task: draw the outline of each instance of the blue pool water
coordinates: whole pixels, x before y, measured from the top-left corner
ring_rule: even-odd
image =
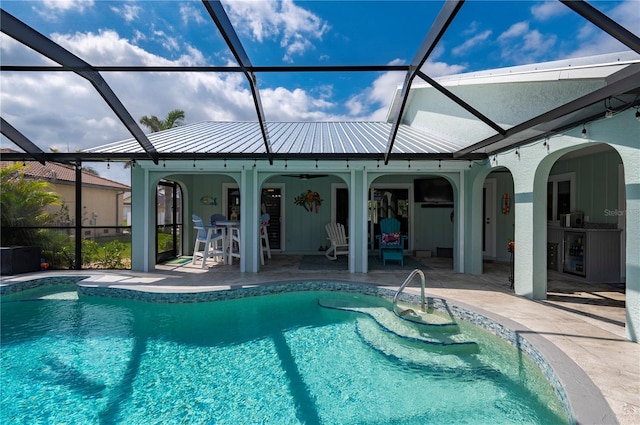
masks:
[[[297,292],[216,302],[181,304],[157,304],[128,300],[77,296],[74,286],[53,286],[2,296],[1,329],[2,366],[0,419],[2,423],[109,423],[331,424],[568,424],[558,397],[535,365],[505,342],[482,330],[463,324],[458,338],[478,342],[480,352],[451,354],[439,352],[384,331],[367,315],[319,307],[319,299],[341,297],[376,306],[388,305],[388,301],[362,295],[315,292]]]

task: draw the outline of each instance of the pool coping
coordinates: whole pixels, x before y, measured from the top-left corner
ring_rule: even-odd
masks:
[[[584,371],[567,355],[554,344],[542,336],[516,321],[486,310],[457,300],[449,301],[448,299],[426,293],[433,307],[451,314],[458,319],[474,324],[504,340],[523,352],[536,364],[555,390],[568,417],[576,424],[619,424],[617,417],[598,388]],[[313,279],[300,279],[280,280],[242,287],[199,288],[195,290],[170,292],[166,287],[161,292],[147,291],[139,287],[114,287],[88,281],[92,276],[84,275],[51,276],[34,279],[6,282],[0,286],[0,295],[10,294],[45,285],[53,280],[58,284],[77,284],[79,296],[91,296],[126,299],[155,303],[185,303],[210,302],[290,292],[321,291],[349,292],[391,299],[396,291],[374,283],[342,281],[338,279],[323,280]],[[420,304],[420,295],[404,292],[399,299],[414,304]]]

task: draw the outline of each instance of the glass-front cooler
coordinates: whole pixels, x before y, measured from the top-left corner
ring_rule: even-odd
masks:
[[[586,234],[577,232],[564,232],[564,272],[585,276],[586,270],[585,253],[586,255]]]

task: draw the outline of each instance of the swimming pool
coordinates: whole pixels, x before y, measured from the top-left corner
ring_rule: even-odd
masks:
[[[368,312],[391,306],[387,300],[360,294],[319,291],[292,292],[213,302],[159,303],[78,295],[74,286],[48,286],[2,297],[2,420],[17,422],[116,423],[147,423],[151,420],[164,423],[374,423],[457,423],[568,423],[562,404],[536,365],[500,338],[462,322],[454,333],[442,330],[430,331],[432,338],[452,342],[474,342],[479,348],[469,350],[438,346],[404,337]],[[364,311],[336,309],[336,305],[360,306]]]

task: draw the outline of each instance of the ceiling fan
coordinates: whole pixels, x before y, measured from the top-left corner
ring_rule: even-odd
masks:
[[[323,174],[284,174],[283,177],[294,177],[298,178],[302,180],[307,180],[315,178],[327,177],[329,175]]]

